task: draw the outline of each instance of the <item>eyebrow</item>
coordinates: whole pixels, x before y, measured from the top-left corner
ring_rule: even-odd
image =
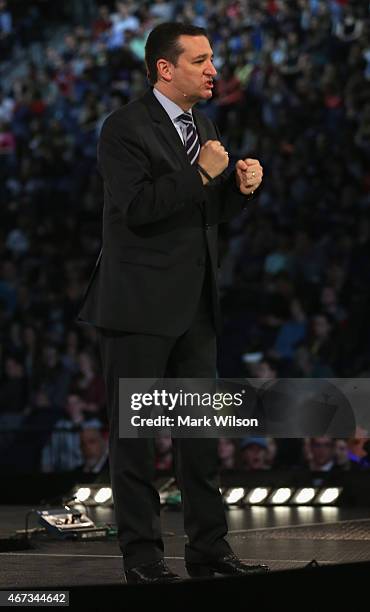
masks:
[[[199,59],[207,58],[209,54],[206,53],[204,54],[199,55],[194,58],[193,57],[193,61]],[[211,58],[215,57],[214,56],[213,52],[211,55]]]

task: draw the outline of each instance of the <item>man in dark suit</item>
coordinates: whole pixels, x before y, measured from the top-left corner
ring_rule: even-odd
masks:
[[[110,432],[110,466],[119,542],[123,555],[127,582],[173,581],[179,578],[165,565],[160,525],[160,505],[158,492],[152,484],[154,476],[154,445],[152,439],[118,438],[118,378],[214,378],[216,374],[216,334],[220,324],[216,279],[217,269],[217,224],[241,212],[262,180],[262,167],[256,159],[238,160],[234,173],[228,177],[225,171],[229,161],[216,127],[207,117],[193,107],[196,102],[211,98],[215,70],[212,60],[212,50],[204,29],[178,23],[162,23],[150,33],[146,46],[146,64],[151,88],[140,98],[112,113],[103,124],[98,147],[98,165],[104,181],[103,245],[78,317],[97,327],[106,386]],[[189,540],[185,548],[186,567],[190,575],[239,574],[265,569],[265,566],[247,566],[237,559],[225,539],[227,527],[218,481],[216,439],[174,439],[174,470],[182,493],[185,530]]]

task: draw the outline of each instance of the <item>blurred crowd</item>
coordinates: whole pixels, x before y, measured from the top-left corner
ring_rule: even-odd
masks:
[[[345,0],[208,0],[155,2],[76,0],[59,3],[29,2],[16,4],[0,0],[0,325],[1,331],[0,464],[8,468],[50,471],[75,470],[98,471],[107,461],[107,428],[104,390],[94,329],[74,321],[101,243],[102,183],[96,169],[96,143],[105,116],[147,89],[144,50],[147,34],[158,22],[170,20],[185,21],[208,29],[218,73],[214,98],[198,106],[219,125],[232,164],[240,157],[258,157],[264,169],[263,187],[245,214],[220,228],[220,282],[225,326],[219,345],[218,374],[223,377],[366,377],[370,375],[370,323],[369,319],[370,233],[370,26],[368,2]],[[366,466],[366,434],[359,448],[355,440],[322,440],[275,441],[263,438],[236,441],[220,440],[219,448],[221,466],[266,469],[274,465],[341,466]],[[172,459],[170,441],[158,441],[158,468],[170,466]]]
[[[323,436],[303,439],[279,439],[259,437],[247,437],[237,441],[225,438],[219,438],[219,450],[220,466],[222,470],[238,469],[243,470],[298,469],[319,472],[339,473],[343,472],[365,470],[370,468],[370,450],[368,442],[362,437],[355,437],[348,439],[341,438],[334,439],[327,436]]]
[[[366,432],[358,431],[359,437],[334,439],[327,436],[299,439],[276,439],[271,437],[251,436],[236,440],[228,438],[219,438],[218,445],[219,466],[221,471],[225,472],[229,470],[252,471],[264,471],[274,469],[291,469],[316,472],[328,472],[335,474],[343,472],[367,470],[370,468],[370,448],[368,440],[363,436]],[[173,463],[171,439],[166,437],[156,439],[157,455],[157,469],[169,471],[173,470]]]

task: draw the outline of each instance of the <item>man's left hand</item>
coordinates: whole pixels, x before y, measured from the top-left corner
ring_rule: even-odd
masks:
[[[251,158],[245,158],[247,159],[237,161],[235,169],[235,173],[236,183],[241,193],[245,195],[252,195],[262,182],[263,171],[262,167],[258,160]]]

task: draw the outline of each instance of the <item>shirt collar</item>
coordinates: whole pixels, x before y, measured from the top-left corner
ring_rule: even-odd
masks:
[[[153,93],[164,108],[167,113],[172,121],[173,123],[179,115],[184,113],[185,111],[175,103],[157,89],[154,86]],[[188,111],[191,115],[193,120],[192,108]]]

